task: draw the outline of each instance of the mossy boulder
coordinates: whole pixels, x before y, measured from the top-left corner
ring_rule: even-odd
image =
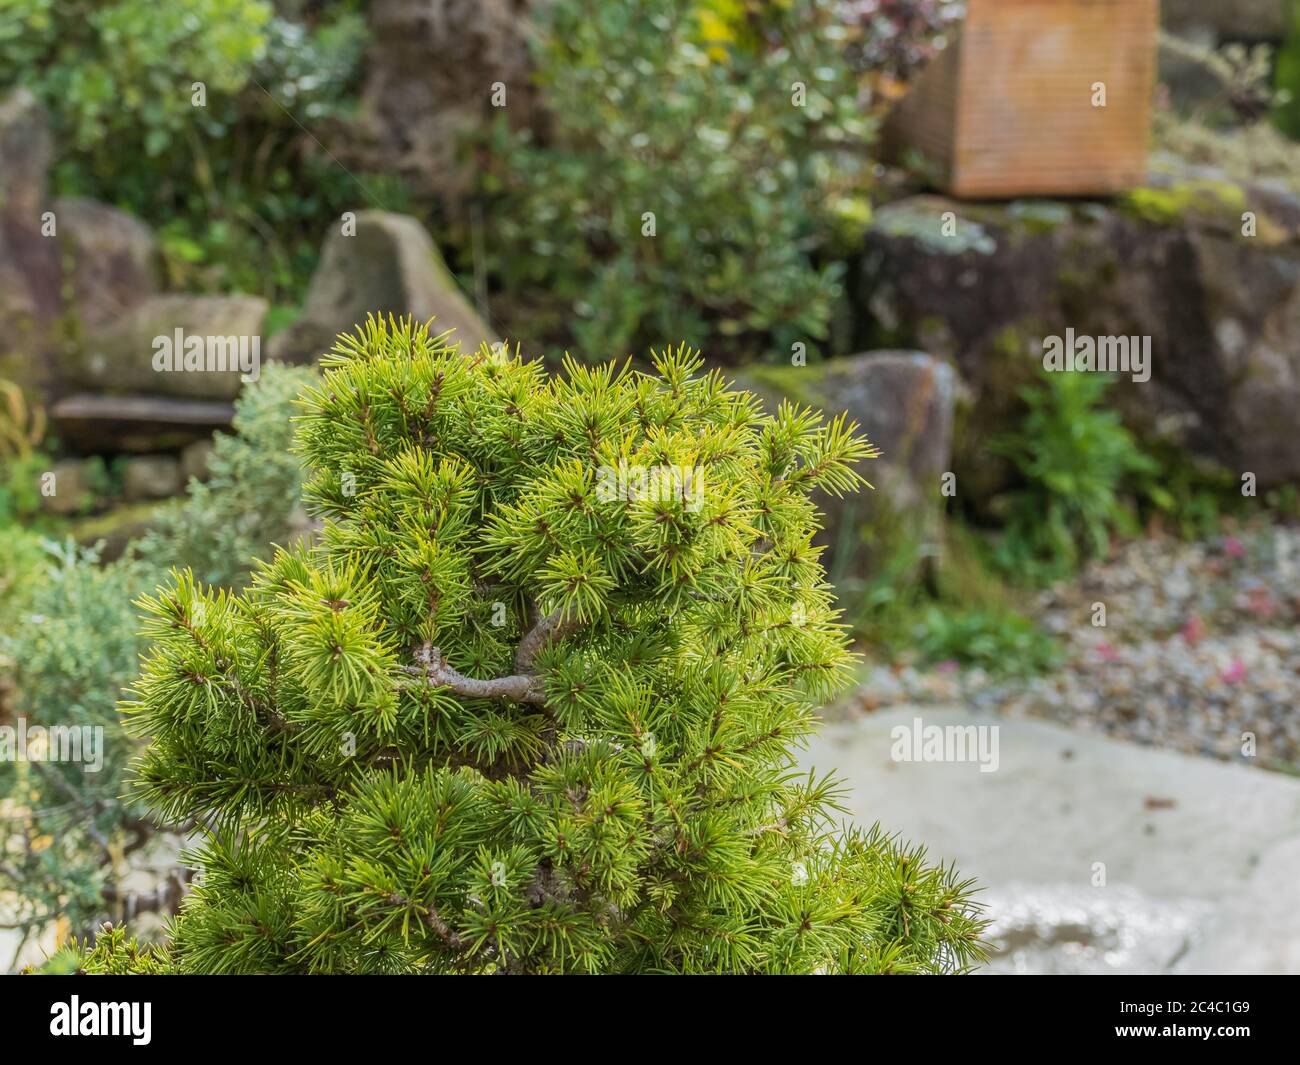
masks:
[[[751,366],[739,372],[736,383],[760,396],[771,411],[784,400],[822,410],[829,416],[846,411],[881,454],[862,471],[875,488],[843,500],[820,492],[814,499],[827,520],[816,541],[828,549],[827,569],[832,581],[841,583],[873,576],[903,550],[919,565],[922,560],[936,556],[942,547],[943,475],[950,470],[956,375],[947,364],[919,351],[874,351],[804,366]]]
[[[325,241],[320,263],[312,279],[302,317],[272,339],[270,349],[274,357],[293,363],[312,363],[331,348],[338,334],[349,332],[370,314],[412,316],[420,323],[436,317],[439,330],[452,329],[463,351],[472,351],[495,338],[462,293],[422,223],[409,216],[377,211],[362,211],[355,216],[355,229],[342,223],[334,227]]]
[[[106,326],[161,290],[162,258],[152,230],[140,220],[111,206],[87,199],[68,198],[56,200],[53,205],[62,258],[65,309],[75,315],[81,334]]]
[[[1276,189],[1241,186],[1209,171],[1162,177],[1114,202],[969,204],[930,195],[901,201],[878,211],[850,281],[855,346],[920,346],[957,366],[971,401],[959,420],[956,463],[963,489],[991,495],[1002,479],[984,446],[1015,414],[1017,389],[1043,373],[1044,337],[1066,336],[1151,338],[1150,380],[1137,381],[1123,374],[1111,394],[1139,435],[1173,444],[1235,473],[1253,472],[1263,487],[1300,479],[1300,449],[1294,445],[1295,412],[1300,409],[1300,204]]]
[[[61,278],[58,245],[48,227],[48,172],[52,149],[47,113],[28,90],[19,90],[0,101],[0,376],[14,380],[26,390],[49,388],[55,376],[55,359],[58,351],[61,302]]]

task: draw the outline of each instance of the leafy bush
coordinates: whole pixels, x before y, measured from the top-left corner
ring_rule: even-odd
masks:
[[[851,155],[869,140],[852,70],[843,59],[843,29],[831,0],[703,4],[693,0],[611,0],[594,8],[577,0],[558,0],[544,13],[535,61],[549,107],[551,128],[544,144],[499,125],[493,143],[493,163],[486,177],[492,265],[507,291],[503,313],[538,334],[534,290],[545,287],[557,299],[551,339],[569,340],[570,321],[579,349],[593,360],[620,355],[668,336],[687,335],[721,353],[767,346],[789,353],[791,343],[825,337],[839,270],[814,261],[836,211],[861,209],[860,172]]]
[[[5,855],[0,882],[17,910],[9,922],[33,932],[45,927],[57,916],[66,918],[74,928],[89,928],[104,912],[103,889],[119,882],[126,871],[124,859],[139,837],[132,825],[136,811],[120,800],[131,745],[125,741],[115,706],[136,671],[138,618],[130,602],[154,582],[139,564],[127,561],[101,567],[93,551],[78,550],[70,542],[42,564],[39,580],[29,586],[20,609],[4,618],[0,652],[15,693],[13,711],[30,725],[102,728],[103,768],[88,773],[82,764],[49,762],[14,763],[0,772],[0,791],[8,802],[0,824],[0,854]]]
[[[1044,384],[1020,391],[1027,410],[1018,427],[991,442],[989,449],[1012,460],[1023,486],[1001,501],[1006,514],[1005,531],[996,556],[1007,572],[1032,578],[1051,578],[1073,570],[1085,558],[1106,554],[1113,533],[1131,534],[1137,530],[1133,510],[1126,496],[1136,477],[1157,473],[1157,466],[1122,425],[1118,412],[1100,406],[1112,379],[1105,375],[1085,373],[1048,374]]]
[[[167,6],[142,0],[9,0],[0,23],[0,56],[10,77],[27,81],[58,114],[60,133],[79,150],[97,150],[142,138],[145,154],[156,158],[183,137],[196,116],[191,101],[191,83],[204,82],[213,93],[232,94],[243,88],[264,44],[263,32],[272,15],[272,6],[261,0],[192,0]]]
[[[267,0],[195,0],[161,4],[144,0],[12,0],[0,6],[0,88],[26,84],[48,105],[54,117],[58,151],[55,182],[62,193],[91,196],[113,202],[162,227],[162,243],[180,283],[196,288],[241,289],[273,297],[296,294],[314,262],[321,231],[345,207],[355,207],[359,192],[349,176],[320,154],[298,123],[317,129],[346,112],[362,47],[364,24],[353,3],[328,3],[328,13],[310,25],[281,18]],[[195,82],[206,86],[206,106],[193,105]]]
[[[236,404],[232,435],[218,434],[208,461],[209,481],[190,483],[187,498],[160,514],[156,527],[140,546],[141,555],[161,572],[172,566],[189,566],[204,583],[233,587],[245,581],[255,559],[268,558],[272,544],[286,544],[301,528],[301,462],[292,451],[294,400],[317,376],[313,369],[269,363],[256,383],[245,388]]]
[[[145,601],[151,650],[130,711],[134,728],[153,737],[140,766],[140,785],[161,817],[210,819],[214,828],[197,858],[206,870],[174,923],[170,955],[147,960],[183,972],[892,972],[960,970],[981,955],[981,922],[962,881],[878,832],[834,831],[835,786],[796,774],[791,750],[813,726],[813,706],[844,681],[849,658],[812,541],[812,489],[852,490],[865,445],[844,422],[788,408],[765,418],[754,396],[729,391],[689,350],[656,356],[654,374],[569,363],[562,379],[500,351],[466,358],[417,327],[372,321],[327,356],[325,382],[307,392],[299,440],[313,472],[306,491],[328,520],[320,542],[279,554],[240,596],[211,592],[184,574]],[[618,468],[704,469],[686,488],[602,490]]]
[[[49,561],[42,537],[21,527],[0,524],[0,632],[8,627],[15,613],[26,601]]]
[[[271,542],[291,539],[302,488],[299,461],[289,450],[294,399],[317,375],[312,369],[270,364],[255,384],[245,389],[236,405],[235,435],[218,437],[209,464],[211,480],[189,484],[189,497],[164,514],[156,531],[138,548],[139,557],[101,567],[95,553],[66,545],[51,556],[37,536],[8,528],[0,538],[0,680],[14,711],[34,725],[102,726],[105,766],[93,775],[74,765],[30,765],[15,773],[0,773],[5,798],[13,800],[13,812],[0,821],[0,853],[16,856],[0,869],[0,884],[18,903],[17,925],[36,933],[58,914],[82,932],[116,908],[130,855],[155,837],[156,828],[136,802],[122,802],[124,770],[135,744],[123,733],[116,703],[137,674],[139,617],[132,601],[157,584],[171,566],[191,566],[216,583],[242,585],[255,559],[268,557]]]

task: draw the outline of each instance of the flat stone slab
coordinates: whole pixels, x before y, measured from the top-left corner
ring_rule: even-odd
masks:
[[[899,708],[846,723],[828,724],[813,740],[802,764],[839,772],[851,788],[848,804],[859,823],[881,825],[927,847],[933,859],[952,863],[984,884],[997,935],[1008,951],[991,966],[992,971],[1043,971],[1300,973],[1300,919],[1292,905],[1300,878],[1300,779],[1125,743],[1043,722],[978,716],[960,708]],[[980,725],[997,727],[997,769],[984,773],[974,761],[893,761],[894,727],[911,728],[918,717],[924,725]],[[1099,864],[1104,863],[1105,886],[1094,886]]]
[[[75,449],[97,451],[108,439],[116,451],[141,453],[176,450],[231,424],[234,412],[233,403],[148,395],[126,395],[114,396],[80,393],[56,401],[50,412],[60,438]]]

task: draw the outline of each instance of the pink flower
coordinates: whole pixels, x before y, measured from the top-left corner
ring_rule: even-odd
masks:
[[[1110,663],[1118,661],[1119,655],[1115,648],[1107,642],[1103,641],[1096,646],[1097,655],[1104,661]]]
[[[1223,546],[1225,553],[1233,558],[1241,558],[1244,554],[1244,546],[1240,540],[1234,536],[1228,536],[1224,541]]]
[[[1234,658],[1228,668],[1221,675],[1221,680],[1229,684],[1235,684],[1240,682],[1246,677],[1246,667],[1240,658]]]
[[[1187,621],[1181,631],[1181,635],[1187,643],[1194,645],[1200,642],[1206,634],[1206,628],[1199,615],[1193,614]]]
[[[958,668],[958,664],[956,660],[949,659],[938,662],[934,667],[937,672],[946,674],[955,672]]]
[[[1251,613],[1262,618],[1270,618],[1276,611],[1277,605],[1272,598],[1267,588],[1250,588],[1246,595],[1245,607]]]

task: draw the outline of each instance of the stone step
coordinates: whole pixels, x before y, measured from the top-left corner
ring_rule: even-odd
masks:
[[[75,450],[96,451],[102,449],[105,441],[112,441],[115,451],[142,453],[176,450],[231,424],[234,411],[233,403],[136,394],[115,396],[80,393],[65,397],[54,404],[50,412],[60,440]]]
[[[864,826],[878,822],[980,882],[1003,951],[988,968],[990,972],[1300,973],[1300,916],[1283,901],[1293,897],[1300,868],[1300,780],[1280,774],[1131,744],[1039,721],[979,716],[962,707],[906,707],[823,727],[800,762],[821,772],[833,770],[849,784],[848,807]],[[976,761],[894,761],[897,728],[911,734],[915,718],[928,726],[996,726],[996,769],[984,773]],[[1095,882],[1104,865],[1105,885]]]

